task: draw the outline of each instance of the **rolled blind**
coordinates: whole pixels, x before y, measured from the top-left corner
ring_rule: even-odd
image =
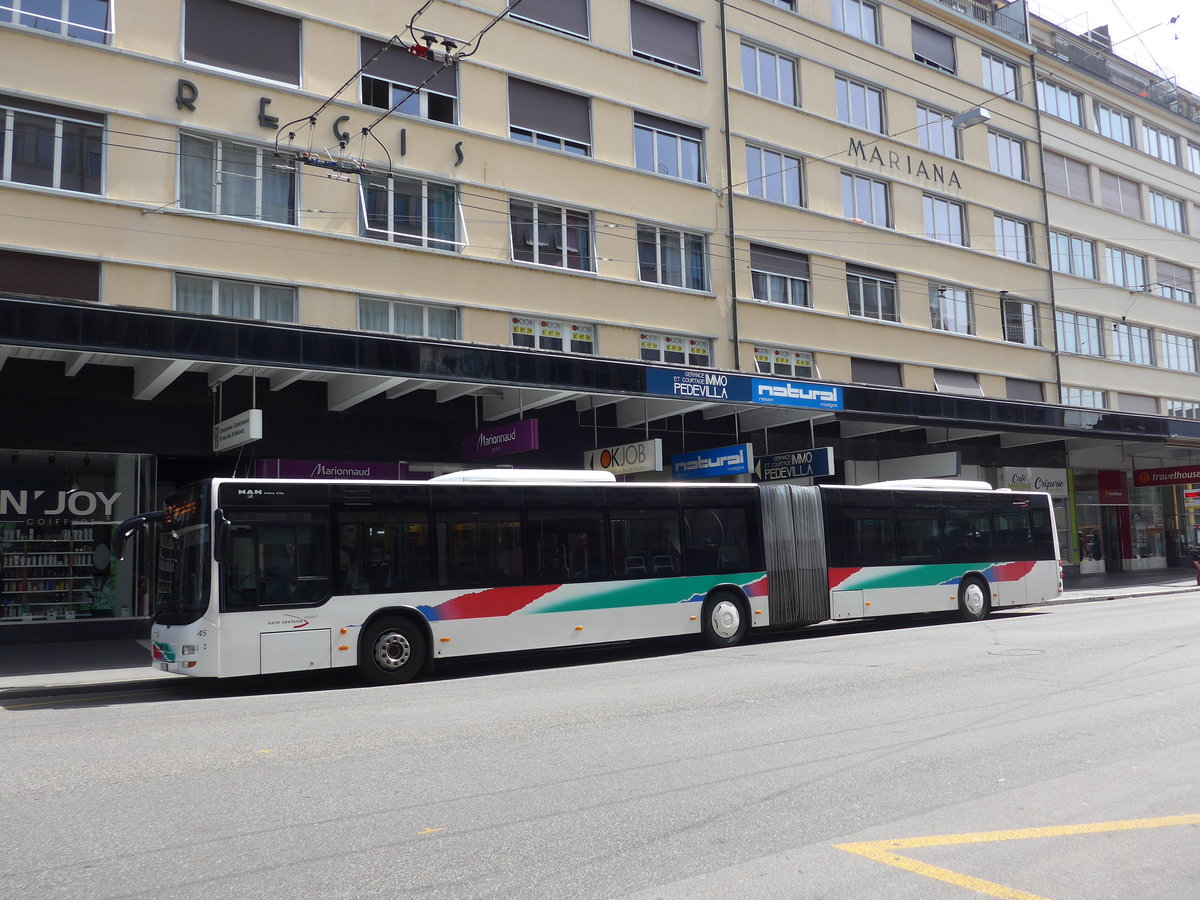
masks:
[[[631,17],[632,45],[635,53],[671,63],[694,72],[700,73],[699,31],[697,22],[639,2],[630,2]]]
[[[0,250],[0,295],[4,293],[99,302],[100,263],[95,261]]]
[[[1041,382],[1012,378],[1006,378],[1006,399],[1040,402],[1044,402],[1043,387]]]
[[[436,76],[425,88],[444,95],[457,97],[457,72],[456,64],[443,68],[441,63],[414,55],[398,44],[394,44],[382,52],[383,42],[362,36],[360,44],[361,64],[366,64],[377,52],[379,55],[364,69],[364,73],[412,87],[421,85],[436,72]]]
[[[955,68],[954,45],[952,36],[914,20],[912,24],[912,38],[914,55],[925,61],[931,62],[953,73]]]
[[[810,273],[808,257],[802,254],[760,245],[751,244],[750,250],[751,258],[751,268],[756,271],[807,279]]]
[[[852,358],[851,362],[852,368],[851,377],[854,382],[860,383],[902,387],[902,382],[900,365],[896,363],[857,358]]]
[[[589,98],[509,77],[509,90],[510,122],[512,126],[576,141],[591,145],[590,131]]]
[[[588,8],[587,0],[521,0],[520,4],[511,13],[515,17],[540,23],[572,34],[589,37]],[[509,8],[514,6],[513,0],[509,0]]]
[[[225,0],[185,0],[184,21],[184,56],[186,60],[233,70],[295,85],[300,84],[300,19]]]

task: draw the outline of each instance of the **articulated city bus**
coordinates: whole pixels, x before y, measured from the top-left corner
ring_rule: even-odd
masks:
[[[163,510],[131,518],[118,529],[123,539],[147,522],[158,522],[156,610],[152,627],[153,663],[164,671],[219,678],[353,666],[371,683],[408,682],[438,660],[481,654],[561,648],[694,633],[712,648],[737,644],[752,630],[796,628],[823,621],[957,610],[967,619],[982,619],[993,608],[1041,602],[1061,592],[1061,568],[1049,495],[993,489],[982,483],[814,487],[742,484],[618,483],[608,473],[478,470],[420,482],[373,482],[210,479],[171,494]]]

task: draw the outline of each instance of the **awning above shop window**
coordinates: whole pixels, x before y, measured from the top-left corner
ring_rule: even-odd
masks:
[[[936,389],[940,392],[983,397],[983,392],[976,375],[972,373],[934,368],[934,380]]]

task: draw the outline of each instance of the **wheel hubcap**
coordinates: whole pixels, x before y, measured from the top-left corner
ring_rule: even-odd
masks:
[[[711,623],[714,633],[724,639],[732,638],[738,632],[740,625],[740,612],[735,602],[724,600],[719,602],[712,608]]]
[[[405,635],[397,632],[387,632],[379,636],[374,647],[374,660],[380,668],[389,671],[395,671],[403,667],[410,659],[412,651],[411,645]]]
[[[983,590],[978,584],[972,583],[967,586],[964,592],[964,605],[967,611],[972,615],[978,615],[983,611],[985,600]]]

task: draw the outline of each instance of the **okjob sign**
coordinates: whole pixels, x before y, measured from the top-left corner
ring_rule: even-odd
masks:
[[[654,439],[622,445],[588,450],[584,455],[584,468],[588,470],[606,471],[618,475],[662,471],[662,439]]]
[[[672,455],[672,476],[681,479],[696,479],[750,473],[753,456],[751,444],[747,443]]]
[[[754,473],[757,480],[765,482],[807,477],[818,477],[832,474],[834,469],[833,447],[824,447],[791,452],[761,457],[755,461]]]

